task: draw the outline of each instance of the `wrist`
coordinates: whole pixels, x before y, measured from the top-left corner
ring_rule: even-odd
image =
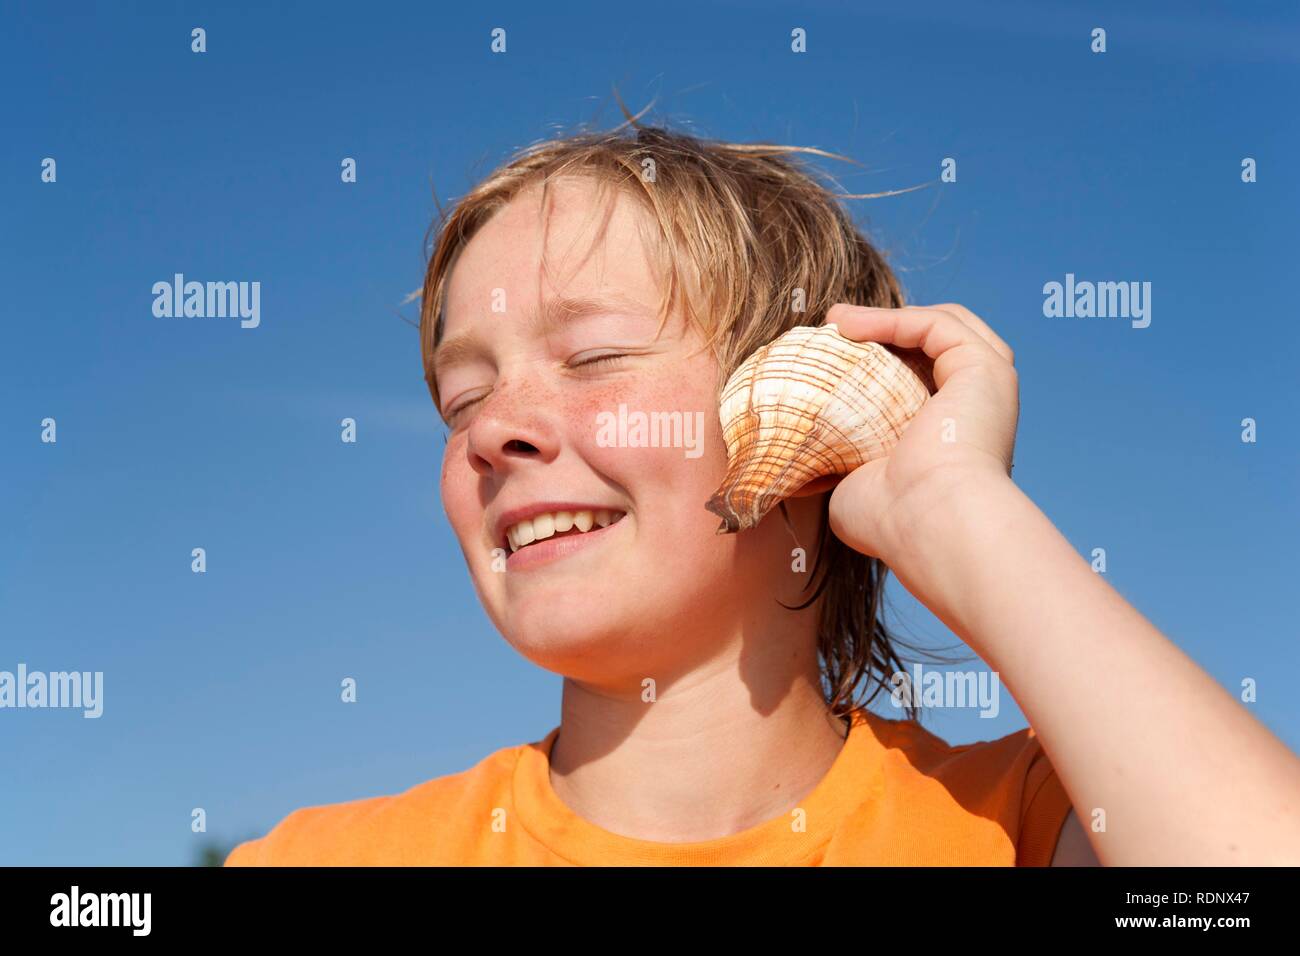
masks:
[[[1034,504],[1006,474],[949,469],[920,484],[900,502],[892,515],[894,547],[886,563],[902,584],[957,634],[968,642],[973,624],[969,605],[983,585],[981,578],[1006,555],[1033,514],[1040,514]]]
[[[932,548],[942,548],[953,533],[967,529],[972,515],[993,515],[1010,511],[1028,499],[1005,472],[971,468],[940,468],[915,483],[897,499],[890,513],[892,537],[897,543],[900,555],[911,557]]]

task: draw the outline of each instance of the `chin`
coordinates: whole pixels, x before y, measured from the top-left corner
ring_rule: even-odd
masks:
[[[556,614],[551,601],[551,613],[534,613],[532,608],[512,608],[505,627],[499,628],[508,643],[522,656],[541,668],[573,679],[626,692],[640,693],[643,679],[655,678],[658,694],[662,694],[675,676],[692,662],[711,655],[714,649],[707,648],[711,634],[720,633],[711,611],[694,600],[684,605],[680,591],[669,595],[660,586],[652,591],[621,590],[606,601],[589,597]]]
[[[560,675],[593,683],[612,682],[634,676],[636,680],[652,674],[641,673],[647,669],[645,646],[641,639],[613,621],[576,617],[569,621],[553,620],[544,625],[532,624],[502,632],[508,643],[522,656],[537,666]]]

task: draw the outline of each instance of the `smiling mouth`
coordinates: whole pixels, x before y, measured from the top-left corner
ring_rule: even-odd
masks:
[[[606,509],[593,510],[563,511],[538,514],[512,525],[506,529],[507,543],[512,553],[517,552],[534,544],[554,538],[579,535],[595,530],[599,530],[617,522],[625,516],[624,512]]]

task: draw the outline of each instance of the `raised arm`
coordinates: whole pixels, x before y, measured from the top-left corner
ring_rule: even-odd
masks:
[[[831,527],[848,545],[886,560],[903,585],[998,672],[1042,741],[1098,858],[1105,865],[1300,865],[1300,759],[1089,567],[1051,522],[1008,477],[1019,405],[1012,352],[979,318],[959,306],[883,310],[836,306],[828,316],[845,336],[923,350],[935,360],[936,393],[913,422],[889,458],[860,468],[838,485],[831,499]]]

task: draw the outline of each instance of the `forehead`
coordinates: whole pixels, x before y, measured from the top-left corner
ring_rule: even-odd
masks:
[[[528,187],[492,215],[461,250],[449,276],[446,298],[446,335],[466,312],[471,317],[491,309],[495,297],[505,296],[507,314],[557,295],[575,296],[611,289],[653,305],[661,287],[649,248],[655,237],[653,218],[636,198],[611,185],[603,189],[588,177],[565,176],[551,181],[544,198],[540,184]]]

